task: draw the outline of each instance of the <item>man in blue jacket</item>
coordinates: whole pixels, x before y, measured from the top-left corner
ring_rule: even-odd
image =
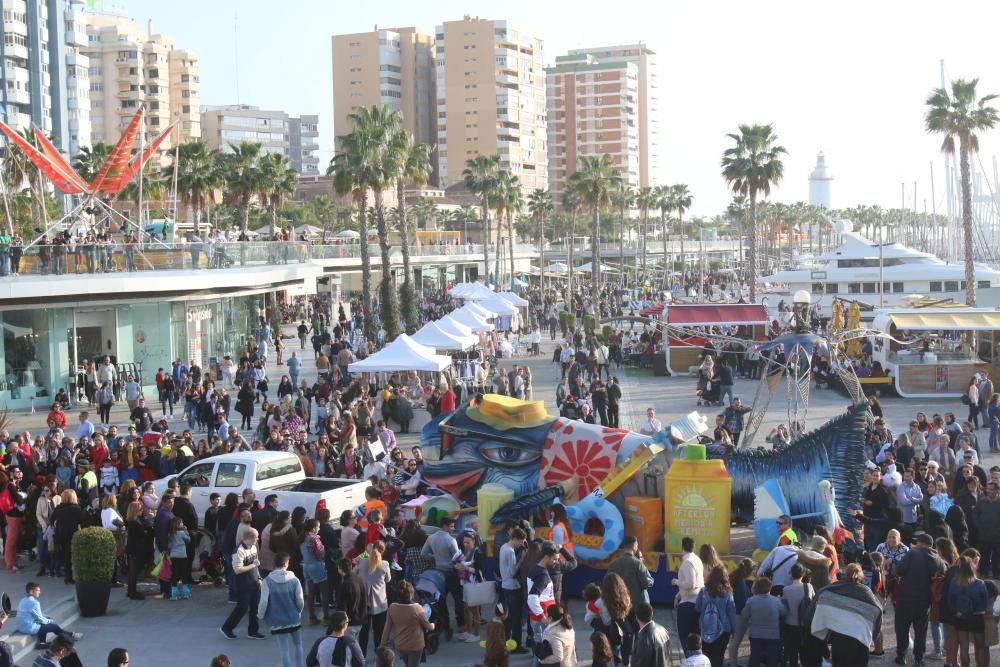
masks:
[[[60,636],[81,639],[83,634],[70,632],[63,629],[50,618],[43,613],[40,602],[41,586],[34,582],[28,582],[25,588],[27,595],[19,602],[16,615],[18,632],[30,635],[37,635],[38,641],[34,650],[44,650],[49,649],[45,639],[50,632]]]

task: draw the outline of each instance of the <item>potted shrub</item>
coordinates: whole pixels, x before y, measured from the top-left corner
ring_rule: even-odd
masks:
[[[117,550],[116,540],[111,531],[101,527],[88,527],[77,531],[72,538],[72,563],[76,584],[77,600],[81,615],[85,617],[105,616],[110,596],[111,585]]]

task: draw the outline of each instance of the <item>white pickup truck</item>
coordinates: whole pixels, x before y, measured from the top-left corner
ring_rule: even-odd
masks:
[[[351,479],[323,478],[307,478],[297,456],[285,452],[251,451],[213,456],[196,462],[178,474],[153,481],[158,495],[162,495],[171,479],[177,478],[181,484],[189,482],[192,486],[192,503],[197,511],[199,524],[203,523],[205,512],[210,505],[210,495],[217,492],[224,500],[228,493],[242,494],[244,489],[252,489],[261,505],[269,494],[278,496],[279,510],[291,511],[298,506],[305,508],[310,516],[315,516],[317,510],[323,508],[329,509],[335,521],[344,510],[352,510],[365,502],[365,491],[370,483]]]

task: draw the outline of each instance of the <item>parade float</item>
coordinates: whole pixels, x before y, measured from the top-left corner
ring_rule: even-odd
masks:
[[[654,436],[548,415],[542,402],[489,394],[480,403],[437,418],[423,428],[420,441],[425,452],[424,480],[451,495],[454,507],[476,508],[481,533],[491,554],[495,528],[508,520],[529,519],[546,529],[540,513],[556,502],[565,506],[580,567],[567,577],[568,590],[577,594],[588,581],[600,581],[626,535],[636,535],[655,583],[649,594],[653,602],[670,603],[676,591],[671,584],[680,561],[680,539],[685,536],[714,545],[724,560],[733,563],[755,549],[770,550],[778,540],[772,526],[778,514],[792,515],[796,528],[807,534],[820,524],[843,539],[857,539],[860,530],[849,511],[860,504],[864,463],[864,433],[871,416],[850,363],[839,364],[846,339],[872,332],[841,333],[836,341],[814,335],[799,325],[758,347],[772,358],[757,388],[740,447],[727,449],[711,444],[705,418],[695,412],[677,418]],[[812,430],[805,430],[811,362],[815,354],[828,357],[855,400],[850,410]],[[791,444],[779,450],[754,447],[756,429],[773,398],[784,393],[790,423],[798,424]],[[729,547],[732,524],[754,527],[755,546],[741,554]],[[462,510],[458,514],[467,519],[473,512]]]

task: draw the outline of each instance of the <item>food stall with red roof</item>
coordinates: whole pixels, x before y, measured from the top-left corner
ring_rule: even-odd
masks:
[[[669,344],[664,347],[666,367],[671,374],[687,374],[692,366],[700,365],[707,338],[703,333],[713,330],[732,329],[732,336],[754,341],[766,340],[770,320],[765,306],[760,304],[726,304],[670,304],[663,309],[662,318],[669,326]]]

